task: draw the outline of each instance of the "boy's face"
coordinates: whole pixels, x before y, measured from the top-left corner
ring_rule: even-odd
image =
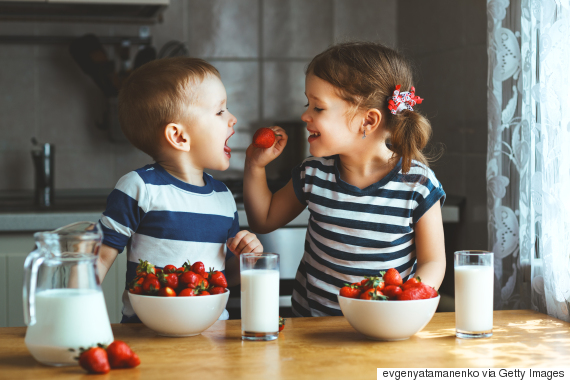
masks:
[[[229,112],[227,108],[227,97],[225,88],[220,79],[212,75],[207,75],[199,86],[197,99],[192,106],[190,127],[191,135],[191,143],[190,152],[193,163],[203,169],[222,170],[228,169],[231,155],[231,150],[227,145],[227,141],[235,132],[233,128],[237,121],[236,117]]]

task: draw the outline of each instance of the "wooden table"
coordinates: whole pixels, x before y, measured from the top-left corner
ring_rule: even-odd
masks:
[[[25,327],[0,328],[0,379],[92,379],[96,378],[115,379],[286,379],[376,379],[377,368],[524,368],[567,367],[570,362],[570,324],[530,310],[494,311],[494,333],[491,338],[474,340],[456,339],[454,333],[454,313],[436,313],[431,321],[422,331],[405,341],[383,342],[369,340],[355,331],[343,317],[305,318],[292,318],[287,320],[285,329],[275,342],[245,342],[240,339],[240,320],[218,321],[200,336],[181,338],[162,337],[140,324],[116,324],[112,326],[116,339],[126,341],[141,358],[141,365],[134,369],[113,370],[107,375],[88,375],[79,367],[48,367],[37,363],[28,352],[24,343]]]

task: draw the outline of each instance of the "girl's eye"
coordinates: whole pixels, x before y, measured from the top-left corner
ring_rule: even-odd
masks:
[[[308,103],[304,106],[307,107],[309,106],[309,103]]]
[[[225,110],[221,110],[215,115],[221,116]]]
[[[324,110],[317,107],[314,107],[314,110],[317,112],[323,111]]]

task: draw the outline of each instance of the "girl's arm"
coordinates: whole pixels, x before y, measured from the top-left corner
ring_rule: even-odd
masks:
[[[269,189],[267,185],[265,166],[281,154],[286,144],[287,136],[284,130],[278,127],[273,127],[274,133],[281,135],[276,137],[276,142],[273,147],[265,149],[257,148],[250,144],[246,152],[246,159],[244,171],[244,204],[250,229],[257,233],[269,233],[285,225],[301,213],[306,206],[297,199],[293,189],[292,180],[284,187],[274,194]]]
[[[415,241],[417,260],[417,267],[416,276],[419,276],[423,282],[438,289],[441,284],[445,274],[446,264],[444,237],[443,226],[440,203],[436,202],[418,221],[415,225]]]

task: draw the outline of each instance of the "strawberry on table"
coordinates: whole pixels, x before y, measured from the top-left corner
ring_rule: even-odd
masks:
[[[79,360],[79,365],[90,373],[95,373],[102,374],[110,372],[110,365],[108,359],[108,355],[104,348],[100,347],[91,347],[90,349],[84,350],[80,353]]]
[[[280,316],[279,317],[279,330],[278,330],[279,332],[283,330],[285,326],[285,322],[287,320],[285,319]]]
[[[137,366],[140,364],[140,360],[137,354],[133,352],[131,348],[124,342],[119,340],[114,340],[107,348],[107,353],[110,367],[114,369],[121,368],[132,368]]]

